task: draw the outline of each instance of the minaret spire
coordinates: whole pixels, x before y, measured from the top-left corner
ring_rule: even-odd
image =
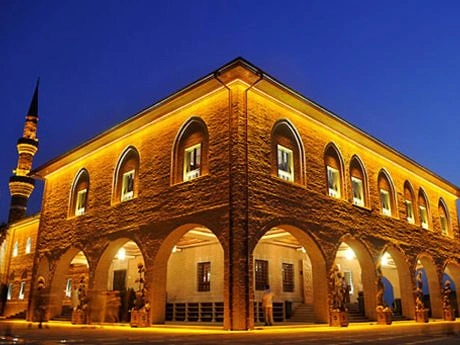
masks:
[[[35,182],[33,178],[29,176],[32,167],[32,163],[34,156],[38,149],[38,140],[36,135],[38,119],[38,96],[39,80],[38,78],[28,112],[26,116],[24,125],[23,136],[19,138],[17,142],[18,160],[17,166],[10,178],[9,185],[11,200],[8,223],[11,223],[26,217],[27,202],[34,188]]]

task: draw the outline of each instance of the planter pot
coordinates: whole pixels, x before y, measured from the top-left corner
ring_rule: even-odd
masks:
[[[443,319],[447,321],[455,321],[455,312],[453,308],[448,308],[443,310]]]
[[[132,327],[149,327],[150,325],[150,315],[148,311],[131,310],[131,314],[130,325]]]
[[[72,316],[71,323],[74,324],[87,324],[88,322],[87,313],[81,310],[75,310],[72,312]]]
[[[348,312],[346,311],[330,311],[330,326],[341,327],[347,327],[348,325]]]
[[[416,322],[423,323],[427,323],[428,321],[428,309],[424,309],[426,310],[417,310],[416,313]]]
[[[392,312],[390,311],[377,311],[377,324],[384,325],[391,325],[392,323]]]

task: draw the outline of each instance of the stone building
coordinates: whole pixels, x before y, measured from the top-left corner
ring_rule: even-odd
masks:
[[[243,59],[239,58],[33,171],[32,175],[45,181],[40,217],[30,220],[38,229],[33,267],[24,297],[28,302],[28,318],[32,318],[35,301],[34,283],[40,275],[46,280],[47,318],[56,318],[71,306],[72,291],[82,278],[86,281],[93,321],[124,320],[131,303],[132,289],[136,289],[137,263],[143,262],[152,323],[177,322],[222,322],[225,329],[248,330],[260,321],[260,298],[268,283],[275,295],[275,321],[329,322],[328,278],[330,269],[336,264],[344,273],[348,285],[350,306],[360,306],[365,317],[372,320],[376,317],[376,268],[381,265],[386,285],[385,299],[401,317],[413,319],[415,311],[415,275],[423,271],[426,304],[433,317],[442,317],[441,291],[444,279],[452,282],[458,310],[460,278],[459,227],[456,205],[460,189],[286,86]],[[13,259],[3,283],[17,290],[22,268],[14,266]],[[108,316],[108,291],[117,291],[122,306]],[[24,220],[10,223],[10,228],[19,228]],[[6,302],[6,311],[15,300],[15,296]]]

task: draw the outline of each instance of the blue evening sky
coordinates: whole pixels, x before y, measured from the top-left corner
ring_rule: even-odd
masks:
[[[0,222],[7,220],[9,202],[8,179],[17,162],[16,141],[22,134],[24,121],[37,77],[41,78],[40,85],[38,134],[40,146],[34,162],[36,167],[61,154],[218,68],[238,56],[242,56],[272,76],[456,185],[460,185],[459,153],[460,147],[460,1],[389,1],[308,1],[234,0],[230,1],[126,0],[96,1],[78,0],[0,0]],[[29,212],[38,212],[41,197],[39,188],[30,202]]]

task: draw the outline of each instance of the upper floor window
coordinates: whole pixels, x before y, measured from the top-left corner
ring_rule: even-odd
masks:
[[[121,201],[131,200],[134,196],[134,178],[135,170],[130,170],[130,171],[123,173],[122,180]]]
[[[23,300],[25,295],[25,288],[26,282],[22,281],[20,284],[20,288],[18,298],[21,300]]]
[[[439,217],[440,221],[441,233],[446,236],[449,234],[449,219],[448,214],[447,207],[445,204],[443,199],[439,199],[438,209]]]
[[[139,155],[137,151],[134,147],[128,147],[123,153],[119,161],[115,172],[114,183],[114,190],[113,203],[121,202],[131,200],[137,196],[137,191],[139,163]]]
[[[271,160],[272,168],[271,173],[276,176],[284,180],[299,183],[303,183],[303,173],[302,169],[303,165],[303,149],[301,141],[297,132],[291,123],[286,120],[276,122],[272,130],[271,137]]]
[[[394,190],[393,186],[390,181],[389,175],[385,170],[381,170],[378,176],[378,185],[380,196],[381,212],[383,215],[392,216],[394,213],[395,207],[394,194]]]
[[[26,241],[25,253],[27,254],[31,253],[32,241],[31,237],[28,237]]]
[[[72,216],[78,216],[82,215],[86,212],[87,208],[87,200],[89,185],[89,175],[86,169],[80,170],[75,179],[73,185],[71,192],[70,204],[70,208],[69,215]]]
[[[428,210],[428,204],[426,196],[423,190],[421,188],[419,191],[419,195],[418,199],[419,207],[420,225],[425,229],[429,229],[430,225],[429,223]]]
[[[68,278],[66,282],[65,296],[69,298],[73,297],[72,296],[72,278]]]
[[[18,256],[19,248],[19,244],[17,240],[14,244],[12,254],[13,258],[14,257]]]
[[[288,181],[294,181],[293,160],[293,154],[292,150],[278,144],[277,147],[277,159],[278,173],[278,177]]]
[[[211,262],[201,262],[197,264],[197,276],[198,282],[197,286],[199,292],[203,292],[210,291],[211,275]]]
[[[201,143],[185,148],[184,159],[184,182],[198,177],[202,174],[200,173],[201,157]]]
[[[13,283],[9,283],[11,284],[8,284],[7,296],[7,300],[11,300],[12,299],[13,289]]]
[[[363,166],[357,156],[354,156],[350,163],[350,169],[352,192],[352,200],[355,205],[363,207],[366,205],[366,197],[365,193],[366,189],[366,178],[365,172]]]
[[[203,120],[197,117],[193,117],[186,123],[182,127],[178,134],[173,150],[173,162],[172,183],[178,183],[195,179],[208,173],[208,134],[206,125]]]
[[[342,171],[342,164],[340,156],[337,150],[333,144],[329,144],[325,152],[325,156],[324,157],[326,169],[327,187],[328,187],[327,192],[329,196],[336,198],[341,198],[341,192],[342,188],[341,184],[342,178],[341,179]]]
[[[413,224],[415,223],[414,206],[414,195],[412,187],[408,181],[405,181],[404,186],[404,192],[406,211],[406,219],[408,223]]]

